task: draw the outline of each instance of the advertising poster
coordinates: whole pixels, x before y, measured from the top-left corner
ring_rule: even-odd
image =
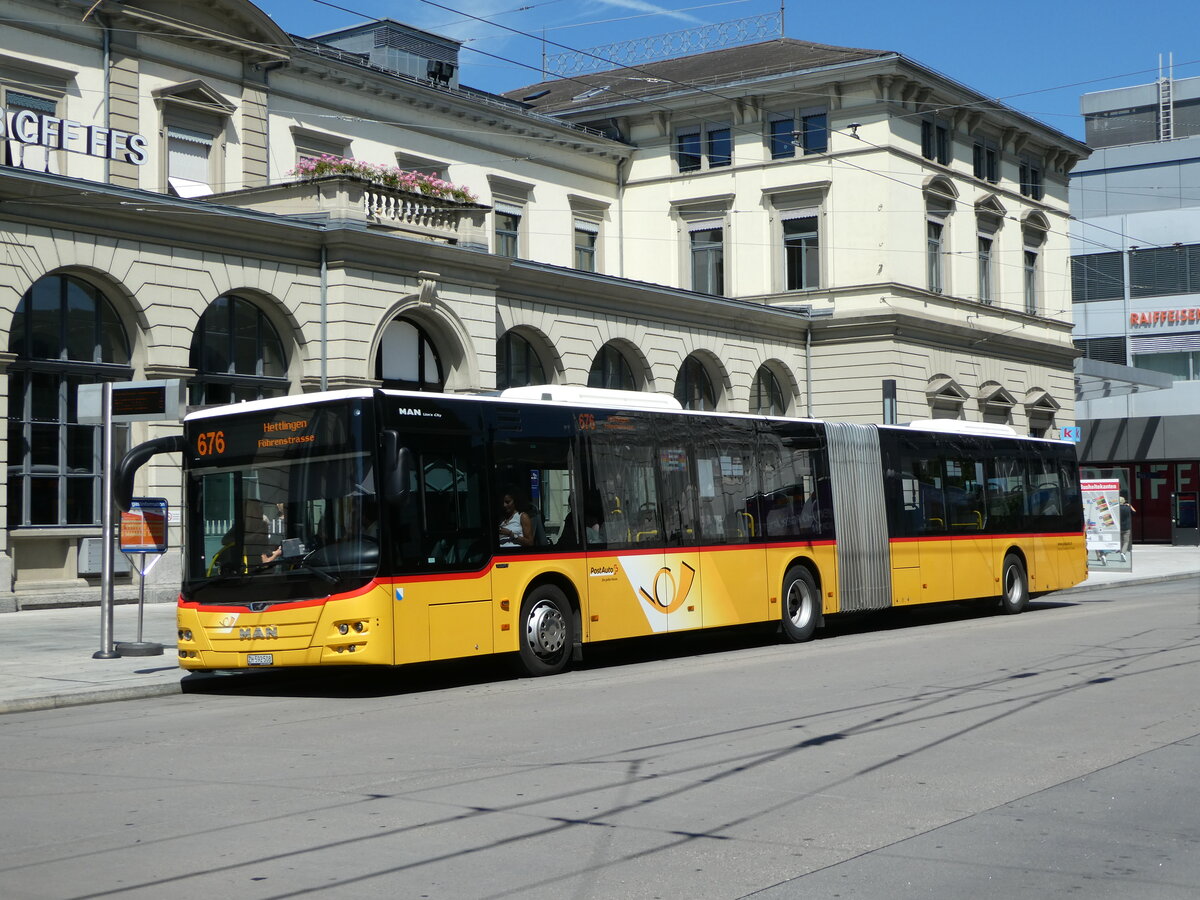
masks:
[[[1086,544],[1088,552],[1120,552],[1121,542],[1119,511],[1120,482],[1115,479],[1110,480],[1082,480],[1082,489],[1085,518]]]

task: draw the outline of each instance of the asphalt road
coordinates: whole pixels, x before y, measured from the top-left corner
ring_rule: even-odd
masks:
[[[147,897],[630,898],[839,897],[843,898],[976,897],[1193,898],[1200,890],[1200,578],[1185,582],[1048,597],[1018,617],[985,617],[959,607],[892,614],[837,625],[811,644],[790,647],[747,633],[607,647],[574,672],[547,680],[515,678],[496,665],[423,667],[377,677],[280,678],[276,673],[219,679],[200,693],[5,716],[0,738],[0,894],[5,898]]]

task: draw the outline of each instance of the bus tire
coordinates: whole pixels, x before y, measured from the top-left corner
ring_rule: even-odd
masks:
[[[519,621],[519,657],[522,669],[532,677],[561,673],[570,661],[574,642],[573,627],[574,617],[569,603],[563,592],[554,585],[546,584],[532,590],[522,602]]]
[[[788,642],[803,642],[811,639],[815,631],[818,618],[818,605],[820,595],[812,575],[803,565],[794,565],[785,574],[782,593],[781,615],[782,633]]]
[[[1002,592],[999,599],[1000,609],[1002,613],[1011,615],[1021,613],[1026,607],[1029,600],[1028,578],[1023,564],[1018,556],[1010,553],[1004,557],[1002,572]]]

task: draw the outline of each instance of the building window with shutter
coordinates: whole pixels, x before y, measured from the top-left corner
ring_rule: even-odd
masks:
[[[980,234],[977,238],[978,246],[978,298],[981,303],[988,305],[993,304],[993,238],[989,235]]]
[[[689,241],[691,264],[691,289],[695,291],[720,296],[724,295],[724,253],[723,228],[720,223],[695,223],[689,226]]]
[[[1177,246],[1151,248],[1135,250],[1130,253],[1130,297],[1139,298],[1189,293],[1200,293],[1200,245],[1183,245]]]
[[[944,179],[939,178],[925,190],[926,260],[927,290],[936,293],[947,293],[949,288],[945,263],[948,251],[947,243],[949,221],[956,201],[953,192],[953,185]]]
[[[1024,250],[1024,263],[1023,267],[1024,287],[1024,300],[1025,312],[1035,316],[1038,312],[1039,301],[1038,280],[1038,274],[1039,254],[1037,249],[1026,246]]]
[[[214,139],[212,134],[176,126],[167,125],[167,180],[171,191],[180,197],[198,197],[213,193],[213,181],[212,162]]]
[[[494,206],[494,221],[495,255],[518,259],[521,248],[520,234],[524,208],[508,203],[496,202]]]
[[[801,290],[820,287],[820,254],[818,230],[818,218],[815,210],[797,210],[783,213],[783,236],[785,271],[785,290]]]
[[[575,269],[582,271],[597,272],[597,245],[599,234],[599,222],[576,218],[574,222],[574,251]]]

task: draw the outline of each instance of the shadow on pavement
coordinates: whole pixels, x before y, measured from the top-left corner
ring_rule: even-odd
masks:
[[[514,655],[416,664],[400,667],[305,667],[190,674],[181,679],[182,692],[188,694],[291,698],[328,698],[341,699],[387,697],[506,682],[528,677],[520,672]],[[589,672],[681,658],[740,652],[781,645],[781,638],[775,625],[755,625],[607,642],[586,646],[583,660],[571,666],[576,671]],[[968,602],[893,609],[832,617],[814,639],[819,642],[868,633],[933,627],[978,619],[1002,618],[997,613]],[[1044,598],[1031,601],[1023,616],[1078,604],[1066,600]]]

